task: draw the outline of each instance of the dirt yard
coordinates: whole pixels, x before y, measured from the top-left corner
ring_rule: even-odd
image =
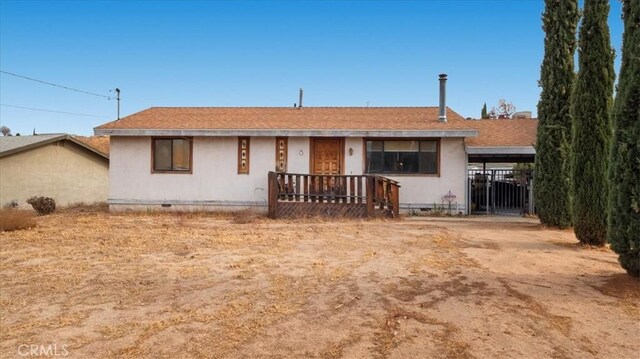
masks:
[[[222,216],[156,214],[77,213],[60,214],[39,218],[36,229],[0,233],[0,357],[24,358],[24,345],[49,346],[70,358],[201,358],[205,357],[419,358],[638,358],[640,350],[640,284],[624,274],[611,250],[578,247],[571,231],[546,230],[531,220],[519,219],[498,223],[480,219],[406,219],[402,221],[271,221],[263,218],[242,225]]]

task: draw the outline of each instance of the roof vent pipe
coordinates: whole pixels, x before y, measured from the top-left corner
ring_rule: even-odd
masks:
[[[446,109],[446,88],[447,74],[439,74],[439,83],[440,87],[439,94],[439,116],[438,118],[440,122],[447,122]]]
[[[302,108],[303,102],[303,90],[301,87],[299,90],[299,97],[298,108]]]

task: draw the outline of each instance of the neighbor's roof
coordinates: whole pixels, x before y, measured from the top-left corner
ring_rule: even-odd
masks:
[[[108,159],[108,155],[88,144],[79,140],[68,134],[40,134],[42,135],[19,136],[4,136],[0,137],[0,157],[6,156],[24,151],[60,141],[70,141],[87,150],[107,159]]]
[[[110,141],[109,136],[82,136],[74,135],[73,137],[81,141],[98,150],[103,153],[108,155],[110,151]]]

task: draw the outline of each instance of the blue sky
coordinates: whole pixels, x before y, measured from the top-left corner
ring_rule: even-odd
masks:
[[[152,106],[294,106],[301,86],[305,91],[304,106],[408,106],[436,106],[438,102],[438,73],[448,73],[448,105],[465,117],[478,117],[484,101],[490,109],[502,97],[512,102],[519,110],[535,110],[540,90],[537,84],[543,52],[544,34],[540,26],[544,0],[463,1],[313,1],[286,2],[150,1],[102,1],[98,2],[0,1],[0,70],[100,94],[110,95],[109,91],[118,87],[122,90],[121,114],[127,115]],[[69,91],[0,73],[0,122],[21,134],[58,132],[92,135],[92,128],[116,117],[116,101]],[[622,30],[620,2],[613,0],[611,4],[610,27],[618,70]],[[84,116],[18,109],[9,105],[91,115]]]

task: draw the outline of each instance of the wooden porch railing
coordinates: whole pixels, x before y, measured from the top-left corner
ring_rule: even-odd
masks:
[[[400,185],[395,181],[381,176],[367,175],[317,175],[273,172],[269,172],[268,179],[268,188],[269,216],[273,218],[323,214],[328,215],[358,217],[387,216],[398,218],[399,214],[399,191]]]

